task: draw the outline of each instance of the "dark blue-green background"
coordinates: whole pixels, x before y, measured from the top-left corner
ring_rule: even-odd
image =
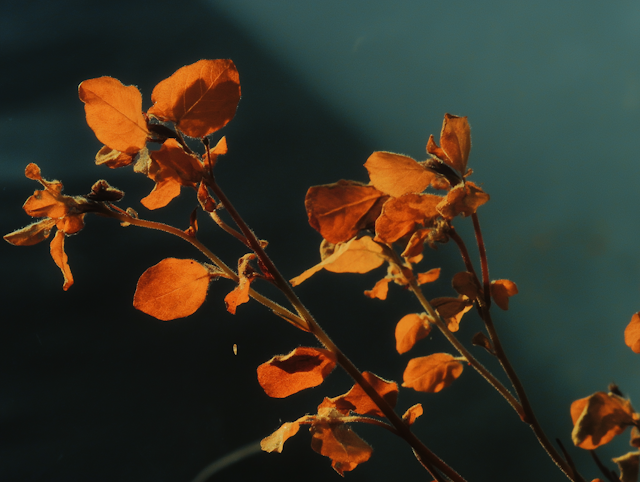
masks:
[[[320,1],[26,1],[0,3],[0,225],[3,235],[31,221],[19,207],[37,186],[23,176],[25,164],[37,161],[47,178],[61,178],[69,195],[85,193],[96,179],[105,178],[128,193],[122,203],[146,217],[185,226],[195,200],[189,192],[160,212],[148,213],[138,201],[152,189],[152,182],[127,170],[114,171],[94,166],[93,157],[100,145],[86,125],[76,86],[87,78],[109,75],[141,88],[146,109],[153,86],[183,65],[205,58],[232,58],[239,69],[243,95],[236,117],[224,130],[231,151],[218,165],[218,180],[259,236],[270,240],[269,252],[288,278],[316,263],[319,237],[307,224],[303,201],[307,186],[345,179],[367,180],[363,163],[374,150],[399,151],[422,161],[428,135],[439,133],[444,112],[469,116],[474,144],[470,160],[474,178],[493,198],[480,211],[493,277],[514,279],[521,290],[508,311],[494,315],[506,347],[551,440],[560,437],[588,479],[598,475],[588,455],[571,445],[569,403],[616,382],[626,394],[637,398],[640,358],[624,346],[622,333],[632,314],[640,309],[640,217],[638,206],[640,123],[640,4],[635,1]],[[194,317],[163,324],[133,309],[131,301],[138,275],[165,257],[199,257],[185,242],[90,217],[85,230],[65,243],[76,283],[66,294],[46,243],[30,248],[0,244],[2,269],[0,343],[0,479],[11,481],[189,481],[209,462],[270,433],[282,423],[313,412],[324,395],[335,396],[349,389],[348,377],[336,371],[322,387],[281,400],[268,399],[256,382],[255,367],[272,356],[314,341],[254,304],[240,306],[235,318],[224,311],[223,297],[232,287],[223,280],[212,284],[207,302]],[[423,440],[470,481],[564,480],[528,430],[495,392],[468,368],[458,381],[438,395],[401,391],[399,410],[421,401],[426,412],[414,427]],[[414,300],[395,285],[385,303],[362,296],[383,274],[382,270],[366,275],[318,274],[299,288],[302,299],[357,366],[398,381],[409,357],[450,350],[438,333],[401,357],[394,352],[393,329],[400,316],[420,309]],[[213,480],[339,480],[327,460],[311,450],[304,429],[278,454],[259,454],[216,475]],[[355,427],[376,449],[371,460],[345,476],[354,481],[428,479],[405,445],[375,428]],[[427,254],[424,268],[443,267],[441,283],[425,288],[429,297],[449,293],[448,279],[463,266],[451,245]],[[202,219],[202,239],[232,265],[245,252]],[[604,460],[629,451],[626,434],[600,454]],[[459,335],[466,341],[481,327],[473,312],[466,317]],[[456,223],[472,245],[466,219]]]

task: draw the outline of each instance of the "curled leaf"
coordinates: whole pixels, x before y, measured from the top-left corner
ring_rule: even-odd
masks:
[[[364,290],[364,295],[372,299],[376,299],[384,300],[387,298],[388,292],[389,283],[393,281],[393,278],[387,276],[377,282],[371,290]]]
[[[640,312],[633,314],[631,321],[627,326],[624,333],[625,343],[632,351],[636,353],[640,353]]]
[[[458,331],[460,322],[463,315],[469,311],[473,305],[473,301],[463,298],[440,297],[432,300],[430,302],[437,311],[440,316],[447,322],[448,329],[453,332]]]
[[[439,268],[434,268],[424,273],[418,273],[417,277],[417,281],[419,285],[420,285],[436,281],[439,277],[441,269]]]
[[[438,212],[446,219],[451,220],[460,214],[464,217],[469,216],[475,213],[479,207],[489,201],[489,195],[471,181],[459,184],[451,189],[437,207]]]
[[[166,258],[145,271],[139,279],[134,296],[133,304],[135,308],[160,320],[167,321],[188,316],[194,313],[202,304],[205,300],[210,280],[213,276],[205,266],[191,259]]]
[[[34,245],[43,241],[49,237],[52,229],[57,224],[55,220],[47,218],[29,225],[25,227],[8,234],[3,237],[7,242],[17,246],[27,246]]]
[[[479,288],[475,276],[471,273],[466,271],[464,272],[460,272],[455,274],[452,280],[452,286],[459,294],[463,295],[472,300],[477,298],[479,293]]]
[[[66,236],[64,232],[59,229],[50,244],[50,252],[53,259],[56,264],[60,269],[64,277],[63,290],[68,290],[73,285],[74,281],[68,262],[68,257],[64,249],[64,241]]]
[[[614,458],[611,460],[618,465],[620,472],[620,482],[637,482],[640,469],[640,452],[630,452],[620,457]]]
[[[327,350],[318,348],[304,347],[299,347],[288,354],[275,356],[270,360],[260,365],[257,369],[258,381],[268,396],[275,398],[284,398],[305,389],[320,385],[336,365],[335,356]]]
[[[271,453],[276,452],[281,453],[283,449],[283,446],[287,439],[295,435],[299,431],[301,418],[298,421],[285,423],[278,429],[275,432],[261,440],[260,444],[263,451]],[[304,419],[308,418],[306,415]]]
[[[250,284],[258,275],[249,264],[251,260],[255,259],[256,255],[252,252],[241,257],[238,262],[238,270],[239,282],[235,289],[226,295],[225,302],[228,312],[232,314],[236,314],[236,309],[238,305],[248,302],[250,298],[249,297]]]
[[[460,174],[465,175],[471,144],[470,127],[466,117],[460,117],[446,113],[444,119],[440,137],[440,141],[441,147],[438,147],[431,136],[427,145],[427,152],[435,156],[451,167],[457,170]]]
[[[365,392],[360,385],[355,384],[347,393],[341,396],[329,400],[339,405],[344,402],[349,404],[351,411],[363,415],[372,415],[384,417],[383,413],[373,401]],[[374,389],[391,407],[395,407],[398,395],[398,385],[394,382],[385,380],[370,372],[364,371],[363,377]]]
[[[491,295],[494,300],[499,307],[504,310],[508,310],[509,300],[510,297],[518,293],[518,289],[516,285],[513,281],[504,279],[500,280],[493,280],[491,283]]]
[[[410,426],[414,423],[417,418],[423,414],[423,408],[421,404],[417,403],[411,407],[403,414],[402,418],[405,423]]]
[[[455,359],[452,355],[444,353],[438,353],[427,356],[411,359],[406,368],[403,375],[403,382],[402,386],[415,389],[416,391],[437,393],[449,385],[460,376],[463,370],[463,366],[461,362]]]

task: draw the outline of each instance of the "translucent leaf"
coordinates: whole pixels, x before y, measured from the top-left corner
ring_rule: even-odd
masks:
[[[440,316],[447,322],[448,329],[453,332],[458,331],[460,322],[463,315],[469,311],[473,305],[473,302],[467,299],[461,298],[441,297],[431,300],[430,302],[437,311]]]
[[[510,297],[518,293],[518,289],[515,283],[512,281],[504,279],[499,280],[493,280],[491,283],[491,295],[494,300],[499,307],[504,310],[508,310],[509,300]]]
[[[625,343],[632,351],[636,353],[640,353],[640,312],[633,314],[631,321],[627,326],[624,333]]]
[[[383,254],[383,247],[373,241],[371,237],[365,236],[356,240],[355,238],[343,243],[337,243],[333,248],[333,253],[326,257],[318,264],[302,273],[302,274],[290,280],[292,286],[297,286],[317,272],[323,269],[333,272],[340,273],[348,272],[353,273],[365,273],[374,269],[382,265],[386,259]]]
[[[319,232],[328,241],[334,244],[347,241],[357,235],[360,230],[373,226],[388,196],[374,187],[351,181],[342,180],[332,184],[311,187],[306,194],[305,205],[310,225]]]
[[[166,258],[143,273],[138,282],[133,303],[135,308],[160,320],[167,321],[188,316],[194,313],[204,302],[212,275],[206,267],[196,261],[189,259]]]
[[[411,407],[403,414],[402,418],[405,423],[410,426],[414,423],[417,418],[423,414],[423,408],[421,404],[417,403]]]
[[[100,77],[82,82],[79,86],[79,96],[81,101],[85,103],[85,110],[87,123],[101,142],[112,149],[129,154],[134,155],[144,147],[149,133],[142,112],[142,97],[138,89],[134,86],[124,86],[119,80],[109,77]]]
[[[374,299],[386,300],[388,293],[388,287],[389,283],[393,281],[393,278],[385,277],[377,282],[371,290],[365,290],[364,294],[368,297]]]
[[[460,376],[463,370],[463,365],[450,354],[440,353],[427,356],[411,359],[408,364],[404,372],[403,377],[404,382],[402,386],[411,388],[421,392],[431,392],[435,393],[450,385],[454,380]]]
[[[431,326],[425,313],[418,314],[413,313],[404,316],[397,324],[395,330],[396,348],[399,354],[407,353],[414,346],[416,342],[428,336],[431,330]]]
[[[201,60],[193,64],[180,68],[168,78],[157,84],[152,93],[153,106],[149,109],[148,114],[156,117],[163,121],[170,121],[175,122],[178,128],[188,136],[199,138],[204,137],[222,128],[234,117],[240,97],[240,86],[238,72],[233,62],[227,59]]]
[[[73,285],[74,281],[68,262],[68,257],[64,249],[65,233],[61,231],[57,231],[50,244],[50,253],[55,263],[60,269],[64,277],[63,290],[68,290]]]
[[[48,190],[36,190],[33,195],[29,197],[22,207],[28,215],[34,217],[46,217],[54,219],[61,218],[66,215],[69,210],[69,208],[59,194]]]
[[[436,281],[439,277],[441,269],[439,268],[434,268],[426,272],[417,274],[417,281],[419,285],[420,285]]]
[[[375,222],[376,240],[388,243],[392,243],[409,234],[413,233],[416,229],[431,225],[435,219],[439,214],[436,208],[443,198],[439,196],[431,194],[415,194],[406,194],[398,198],[389,199],[384,205],[381,214]]]
[[[257,367],[258,381],[268,396],[275,398],[284,398],[305,389],[320,385],[329,373],[336,367],[335,356],[329,350],[308,347],[300,347],[285,355],[279,355]]]
[[[359,464],[369,460],[373,450],[369,445],[356,434],[346,424],[328,424],[316,423],[311,427],[312,437],[311,446],[314,451],[331,459],[333,468],[341,475],[356,468]]]
[[[111,148],[105,145],[98,152],[95,157],[95,161],[96,165],[105,165],[110,168],[113,169],[126,166],[133,162],[133,156]]]
[[[471,146],[470,127],[466,117],[460,117],[449,114],[445,114],[440,140],[441,146],[446,155],[445,163],[448,159],[451,166],[464,175],[465,173]]]
[[[618,465],[620,472],[620,482],[637,482],[640,469],[640,453],[636,451],[637,452],[630,452],[620,457],[614,458],[611,460]]]
[[[398,197],[408,193],[420,193],[426,189],[435,176],[432,172],[428,171],[416,161],[409,157],[388,152],[374,152],[368,159],[364,165],[368,172],[372,185],[379,190],[393,197]]]
[[[372,415],[384,417],[383,413],[373,401],[365,392],[360,385],[356,384],[345,394],[330,400],[335,401],[340,400],[346,402],[351,406],[350,410],[361,415]],[[385,380],[372,373],[364,371],[363,376],[365,379],[374,389],[391,407],[395,407],[398,395],[398,385],[394,382]]]
[[[17,246],[27,246],[34,245],[43,241],[49,237],[52,229],[55,225],[55,220],[49,219],[47,218],[29,225],[4,236],[3,238],[10,243]]]
[[[295,435],[299,430],[300,425],[298,421],[294,422],[286,422],[277,430],[269,436],[261,440],[260,444],[263,451],[271,453],[276,452],[281,453],[283,449],[283,445],[287,439]]]
[[[574,401],[571,406],[571,415],[574,426],[572,433],[572,439],[575,445],[588,450],[592,450],[611,441],[614,437],[622,432],[635,421],[635,413],[629,401],[612,393],[597,392],[590,396]]]

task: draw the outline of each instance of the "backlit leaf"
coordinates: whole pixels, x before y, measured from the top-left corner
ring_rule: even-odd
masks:
[[[342,180],[332,184],[311,187],[306,194],[305,205],[310,225],[319,232],[327,241],[334,243],[345,242],[357,235],[360,230],[373,226],[388,196],[374,187],[351,181]]]
[[[437,206],[437,210],[441,213],[444,218],[451,220],[458,215],[469,216],[475,213],[479,207],[489,201],[490,196],[477,186],[472,181],[466,181],[468,182],[459,184],[451,189],[447,194],[446,198]]]
[[[453,332],[458,331],[460,321],[463,315],[469,311],[473,305],[473,301],[462,298],[440,297],[442,298],[436,298],[430,301],[432,305],[437,311],[440,316],[447,322],[448,329]]]
[[[285,355],[279,355],[257,367],[258,381],[268,396],[275,398],[284,398],[305,389],[320,385],[336,365],[335,357],[332,353],[325,349],[306,347],[300,347]]]
[[[637,482],[640,469],[640,452],[630,452],[620,457],[614,458],[611,460],[618,465],[620,472],[620,482]]]
[[[454,380],[460,376],[463,370],[463,366],[461,362],[455,359],[452,355],[444,353],[438,353],[427,356],[411,359],[408,364],[404,372],[403,377],[404,382],[402,386],[411,388],[421,392],[430,392],[435,393],[450,385]]]
[[[431,194],[418,194],[410,193],[397,198],[390,199],[384,204],[381,214],[375,222],[376,240],[388,243],[392,243],[420,228],[430,226],[439,214],[436,208],[443,198],[439,196]]]
[[[98,139],[104,144],[118,151],[133,155],[144,147],[149,133],[142,111],[142,97],[138,89],[134,86],[124,86],[119,80],[109,77],[100,77],[82,82],[79,86],[79,96],[81,101],[85,103],[86,120]]]
[[[365,273],[374,269],[382,265],[385,261],[382,246],[376,243],[368,235],[358,239],[355,238],[343,243],[338,243],[333,246],[333,253],[326,257],[319,263],[301,274],[290,281],[293,286],[298,285],[320,270],[325,269],[332,272],[341,273],[345,272],[354,273]],[[326,253],[327,244],[323,243]]]
[[[167,321],[188,316],[194,313],[204,302],[212,275],[206,267],[196,261],[189,259],[166,258],[143,273],[138,282],[133,303],[135,308],[160,320]]]
[[[95,161],[96,165],[105,165],[110,168],[113,169],[126,166],[133,162],[133,156],[128,154],[111,148],[105,145],[98,152],[95,157]]]
[[[373,401],[365,392],[360,385],[355,384],[347,393],[339,397],[346,402],[350,403],[352,406],[351,410],[356,413],[363,415],[372,415],[384,417],[384,415]],[[363,376],[365,379],[374,389],[391,407],[395,407],[398,395],[398,385],[394,382],[385,380],[372,373],[364,371]]]
[[[377,282],[371,290],[365,290],[364,294],[368,297],[374,299],[386,300],[388,293],[388,287],[389,283],[393,281],[393,278],[389,277],[385,277]]]
[[[64,277],[63,290],[68,290],[73,285],[74,281],[68,262],[68,257],[64,249],[65,233],[59,230],[58,230],[55,235],[50,244],[50,253],[55,263],[60,269]]]
[[[202,60],[179,69],[168,78],[157,84],[152,93],[153,106],[147,112],[163,121],[173,121],[186,136],[199,138],[204,137],[222,128],[234,117],[240,97],[240,86],[238,72],[233,62],[227,59]]]
[[[612,393],[597,392],[590,396],[573,402],[570,410],[573,423],[572,439],[575,445],[588,450],[592,450],[611,441],[615,436],[623,432],[628,426],[632,425],[637,417],[629,401]]]
[[[439,277],[441,269],[439,268],[434,268],[426,272],[417,274],[417,281],[419,285],[420,285],[436,281]]]
[[[466,117],[460,117],[449,114],[445,114],[443,125],[440,138],[440,144],[451,163],[450,165],[464,175],[465,173],[471,146],[470,127]]]
[[[34,245],[46,239],[50,236],[51,230],[55,225],[57,221],[47,218],[29,225],[25,227],[8,234],[3,237],[7,242],[17,246],[27,246]]]
[[[408,193],[420,193],[426,189],[435,176],[432,172],[428,171],[416,161],[409,157],[388,152],[374,152],[368,159],[364,165],[368,172],[372,185],[379,190],[393,197],[398,197]]]
[[[633,314],[631,321],[627,326],[624,333],[625,340],[625,344],[632,349],[635,353],[640,353],[640,312]]]
[[[403,414],[402,418],[405,423],[410,426],[414,423],[417,418],[423,414],[423,408],[421,404],[417,403],[411,407]]]
[[[283,449],[283,445],[287,439],[295,435],[299,430],[300,425],[299,420],[295,422],[285,422],[277,431],[261,440],[260,444],[263,451],[271,453],[276,452],[281,453]]]
[[[506,279],[502,279],[500,280],[495,280],[491,281],[491,296],[499,307],[504,310],[508,310],[509,300],[510,297],[518,293],[518,288],[514,282]]]
[[[416,342],[428,336],[431,330],[431,326],[425,313],[418,314],[413,313],[404,316],[398,323],[395,330],[396,348],[399,354],[407,353],[414,346]]]
[[[239,281],[236,288],[226,295],[225,302],[228,312],[232,314],[236,314],[236,309],[238,305],[248,302],[250,298],[249,295],[250,285],[257,275],[253,270],[249,264],[251,260],[255,259],[257,255],[250,253],[241,257],[238,262],[238,271]]]

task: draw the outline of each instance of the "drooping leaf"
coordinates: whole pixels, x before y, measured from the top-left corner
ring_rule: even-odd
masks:
[[[113,149],[111,147],[104,145],[98,152],[95,157],[95,161],[96,165],[105,165],[110,168],[113,169],[130,165],[133,161],[133,156],[129,154]]]
[[[631,321],[627,326],[624,333],[625,343],[632,351],[636,353],[640,353],[640,312],[633,314]]]
[[[590,396],[577,400],[572,403],[570,412],[574,426],[572,433],[572,439],[575,445],[588,450],[592,450],[611,441],[615,436],[621,433],[629,426],[633,424],[637,416],[629,401],[612,393],[597,392]]]
[[[393,197],[399,197],[405,194],[412,193],[420,193],[426,189],[435,176],[412,158],[405,156],[388,152],[374,152],[368,159],[364,165],[368,172],[372,185],[379,190]]]
[[[355,238],[343,243],[338,243],[333,246],[333,253],[326,257],[319,263],[313,267],[307,270],[300,275],[290,280],[292,286],[297,286],[317,272],[323,269],[337,273],[365,273],[378,267],[385,262],[383,247],[376,243],[368,235],[358,239]],[[323,242],[323,246],[326,248],[328,244]]]
[[[439,268],[434,268],[426,272],[417,274],[417,281],[419,285],[430,283],[436,281],[439,277],[441,269]]]
[[[431,330],[431,326],[425,313],[413,313],[404,316],[398,323],[395,330],[396,348],[399,354],[407,353],[414,346],[416,342],[428,336]]]
[[[279,355],[257,367],[258,381],[268,396],[275,398],[284,398],[305,389],[320,385],[323,381],[336,366],[335,356],[327,350],[318,348],[306,347],[300,347],[285,355]]]
[[[139,279],[134,296],[133,304],[135,308],[160,320],[167,321],[188,316],[192,314],[201,306],[205,299],[210,281],[213,276],[205,266],[191,259],[166,258],[145,271]]]
[[[364,295],[372,299],[376,299],[385,300],[388,294],[388,287],[389,283],[393,281],[393,278],[387,276],[377,282],[371,290],[365,290]]]
[[[248,302],[250,298],[249,296],[250,284],[258,275],[248,263],[257,257],[254,253],[250,253],[241,257],[238,262],[238,270],[239,282],[235,289],[226,295],[225,302],[228,312],[232,314],[236,314],[236,309],[238,305]]]
[[[3,237],[7,242],[17,246],[27,246],[34,245],[47,239],[50,235],[52,229],[55,225],[56,221],[48,218],[29,225],[25,227],[8,234]]]
[[[63,231],[58,230],[55,235],[50,244],[50,253],[55,263],[60,269],[64,277],[63,290],[68,290],[73,285],[74,281],[68,262],[68,257],[64,249],[64,243],[66,235]]]
[[[350,471],[356,468],[359,464],[369,460],[373,450],[369,445],[350,429],[350,427],[344,424],[340,424],[322,423],[318,422],[313,424],[310,430],[312,434],[311,446],[314,451],[331,459],[333,468],[343,477],[345,471]]]
[[[306,194],[305,205],[310,225],[315,229],[328,241],[335,244],[347,241],[357,235],[360,230],[373,226],[388,196],[374,187],[353,181],[340,180],[336,183],[311,187]]]
[[[519,293],[515,282],[504,279],[500,280],[495,280],[491,281],[491,296],[499,307],[504,310],[508,310],[509,298]]]
[[[458,331],[461,318],[466,313],[473,307],[473,301],[463,298],[440,297],[432,300],[430,302],[447,324],[449,330],[453,332]]]
[[[640,469],[640,452],[630,452],[620,457],[614,458],[611,460],[618,465],[620,472],[620,482],[637,482]]]
[[[460,376],[463,370],[463,366],[461,362],[455,359],[452,355],[444,353],[438,353],[427,356],[411,359],[408,364],[404,372],[403,377],[404,382],[401,386],[412,388],[417,391],[437,393],[449,385]]]
[[[431,227],[426,229],[419,229],[414,231],[401,255],[403,257],[410,259],[414,258],[418,256],[422,256],[422,252],[424,247],[425,240],[426,241],[432,231]]]
[[[417,403],[411,407],[403,414],[402,418],[405,423],[410,426],[414,423],[417,418],[423,414],[423,408],[421,404]]]
[[[144,147],[149,133],[142,111],[142,95],[135,86],[124,86],[119,80],[109,77],[100,77],[82,82],[78,87],[80,100],[84,102],[87,123],[101,142],[112,149],[129,154],[134,155]]]
[[[436,208],[443,198],[439,196],[431,194],[420,194],[410,193],[397,198],[391,198],[384,205],[381,213],[375,223],[376,239],[385,243],[392,243],[420,228],[430,226],[439,214]]]
[[[459,294],[463,295],[472,300],[477,298],[479,293],[479,288],[474,275],[468,271],[464,271],[455,274],[452,280],[452,286]]]
[[[275,432],[261,440],[260,444],[263,451],[271,453],[276,452],[281,453],[283,449],[283,446],[287,439],[295,435],[299,431],[301,418],[294,422],[286,422],[278,429]],[[307,415],[303,419],[309,418]]]
[[[438,212],[446,219],[451,220],[458,215],[462,215],[464,217],[469,216],[475,213],[479,207],[489,201],[490,196],[472,182],[468,181],[463,184],[459,184],[451,189],[446,196],[437,207]]]
[[[147,112],[163,121],[173,121],[186,136],[199,138],[204,137],[222,128],[234,117],[240,97],[239,74],[233,62],[227,59],[218,59],[214,60],[202,60],[179,69],[168,78],[157,84],[152,93],[153,106]]]

